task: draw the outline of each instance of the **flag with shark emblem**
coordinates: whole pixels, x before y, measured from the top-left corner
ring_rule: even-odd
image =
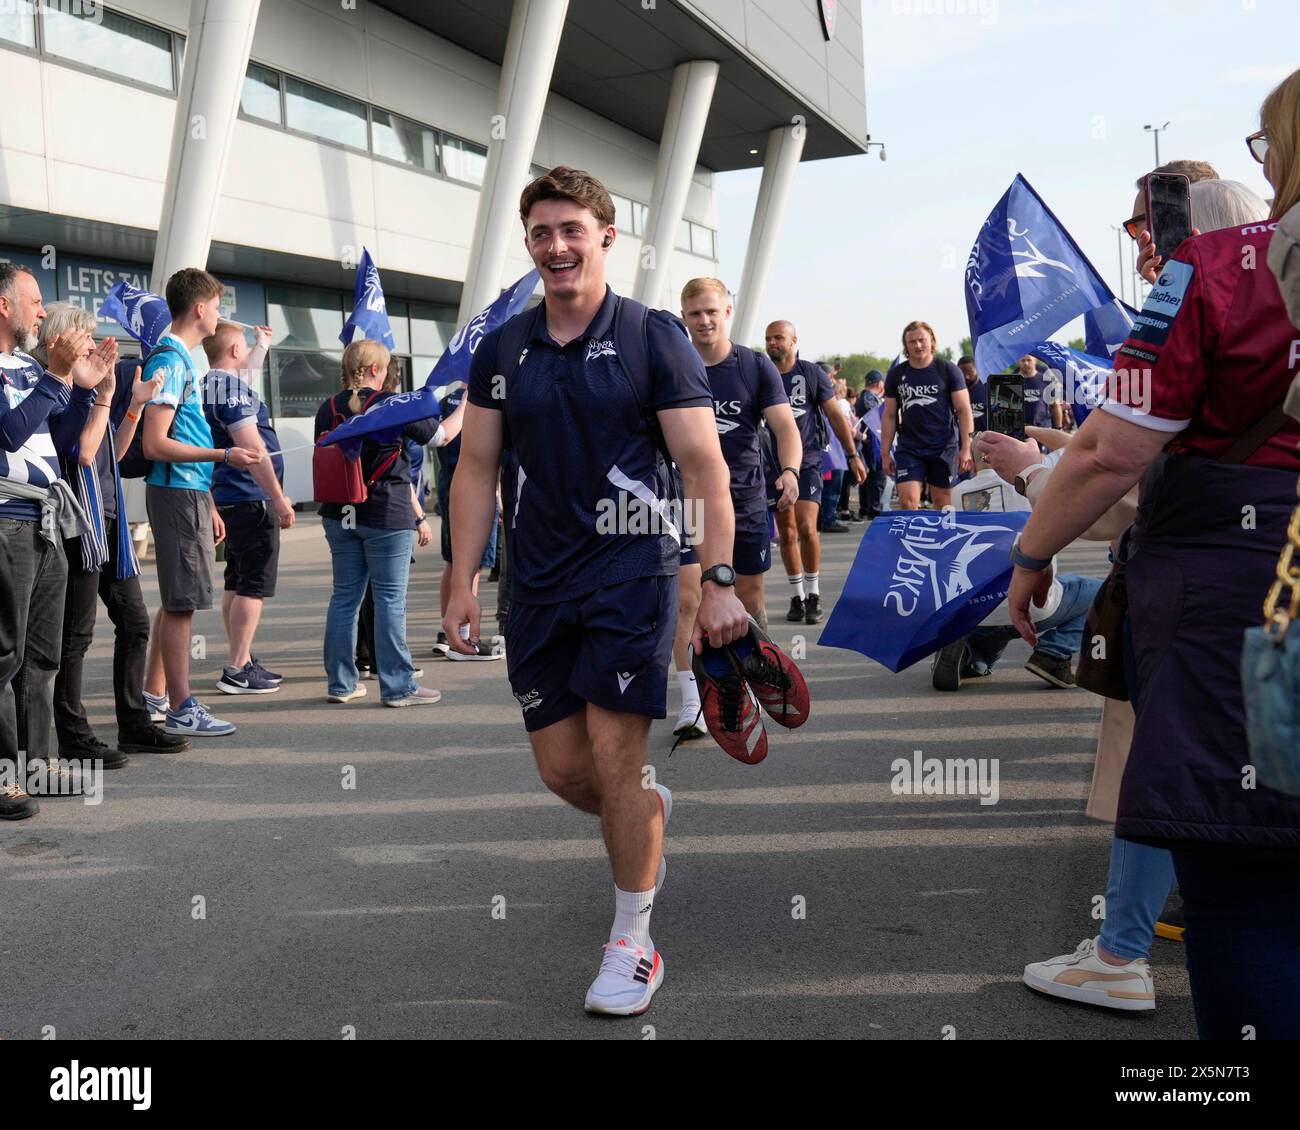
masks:
[[[988,617],[1006,598],[1012,571],[1009,548],[1028,520],[1027,512],[981,513],[955,511],[895,511],[875,519],[864,536],[842,592],[820,637],[819,644],[856,650],[897,673],[961,637]]]
[[[165,299],[151,292],[133,287],[124,282],[118,282],[105,296],[100,307],[99,316],[113,318],[136,340],[142,344],[147,352],[153,349],[170,326],[172,318]]]
[[[355,331],[360,329],[362,338],[380,342],[390,350],[395,349],[395,341],[386,309],[386,303],[381,284],[378,270],[368,249],[363,247],[363,254],[357,268],[354,307],[340,335],[340,341],[346,346],[352,342]]]
[[[965,271],[967,309],[977,368],[981,374],[1001,372],[1075,318],[1115,303],[1114,296],[1076,243],[1023,176],[1018,174],[982,227],[969,256]]]

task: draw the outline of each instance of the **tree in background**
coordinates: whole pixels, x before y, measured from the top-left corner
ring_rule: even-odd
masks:
[[[854,353],[847,356],[821,359],[819,363],[828,364],[832,361],[840,361],[843,367],[839,375],[844,379],[849,389],[855,394],[865,386],[865,376],[872,368],[885,374],[892,364],[891,360],[866,353]]]

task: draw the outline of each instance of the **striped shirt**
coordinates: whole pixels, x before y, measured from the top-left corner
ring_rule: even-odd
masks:
[[[0,477],[35,486],[48,487],[61,476],[57,452],[69,450],[77,442],[95,397],[94,389],[74,389],[56,377],[46,373],[37,361],[22,352],[0,353],[0,385],[4,394],[0,399]],[[37,522],[41,516],[39,502],[23,500],[10,500],[0,503],[0,518]]]

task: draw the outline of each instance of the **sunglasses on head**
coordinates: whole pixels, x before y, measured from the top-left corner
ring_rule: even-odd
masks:
[[[1267,154],[1269,145],[1266,135],[1266,131],[1262,129],[1250,135],[1245,139],[1252,157],[1258,162],[1263,164]]]

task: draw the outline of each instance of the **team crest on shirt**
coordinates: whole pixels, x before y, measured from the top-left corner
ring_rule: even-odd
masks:
[[[588,362],[603,357],[617,357],[615,345],[614,341],[592,341],[589,346],[586,359]]]
[[[740,426],[739,421],[729,420],[725,420],[719,417],[715,420],[719,436],[728,434],[736,429]]]

